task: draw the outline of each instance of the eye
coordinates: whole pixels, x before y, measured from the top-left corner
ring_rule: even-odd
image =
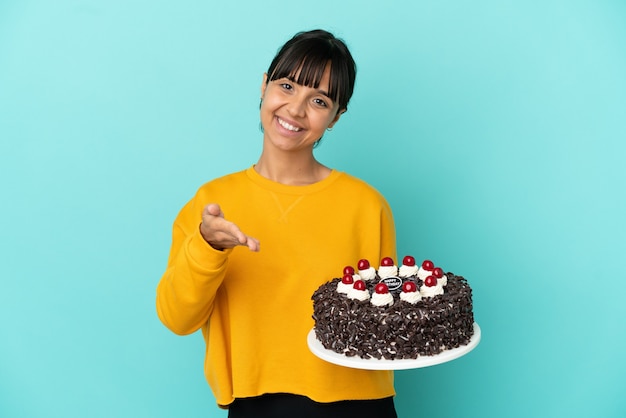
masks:
[[[289,83],[285,82],[281,83],[280,84],[280,85],[282,89],[290,91],[293,90],[293,86]]]
[[[316,98],[313,100],[316,105],[323,107],[329,107],[329,104],[324,100],[320,98]]]

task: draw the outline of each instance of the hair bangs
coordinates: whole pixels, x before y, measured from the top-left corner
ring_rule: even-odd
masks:
[[[287,78],[301,85],[313,88],[319,88],[320,83],[325,71],[326,67],[330,65],[331,69],[331,84],[329,94],[333,100],[337,100],[336,93],[337,87],[332,84],[332,62],[330,54],[318,54],[306,53],[297,59],[290,59],[287,57],[277,64],[274,73],[270,76],[270,80],[275,80],[283,78]]]

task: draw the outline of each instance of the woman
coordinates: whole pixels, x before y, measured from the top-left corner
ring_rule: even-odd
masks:
[[[325,416],[395,417],[393,372],[359,370],[334,365],[318,359],[307,349],[306,336],[313,326],[311,294],[325,281],[338,276],[344,266],[362,259],[379,260],[385,256],[396,257],[395,233],[391,211],[385,199],[369,185],[345,173],[326,167],[314,158],[313,149],[327,129],[331,129],[346,110],[354,87],[356,68],[352,56],[343,42],[326,31],[316,30],[297,34],[280,49],[263,78],[260,111],[263,134],[263,149],[258,162],[248,169],[216,179],[202,186],[176,217],[168,266],[157,288],[157,311],[162,322],[175,333],[183,335],[202,329],[206,344],[205,373],[219,406],[229,409],[229,417],[312,417]]]

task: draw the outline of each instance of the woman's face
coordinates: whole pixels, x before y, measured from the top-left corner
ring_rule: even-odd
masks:
[[[318,88],[307,87],[296,83],[288,78],[278,79],[267,83],[267,73],[264,77],[262,88],[261,122],[264,129],[264,140],[277,148],[287,151],[292,150],[312,149],[314,143],[321,138],[327,128],[331,128],[340,117],[339,106],[328,97],[330,74],[330,67],[327,65]]]

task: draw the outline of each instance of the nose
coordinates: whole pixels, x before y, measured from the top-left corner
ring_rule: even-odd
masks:
[[[294,95],[289,102],[287,109],[290,115],[296,117],[304,117],[306,114],[306,108],[307,98],[303,96],[298,95]]]

